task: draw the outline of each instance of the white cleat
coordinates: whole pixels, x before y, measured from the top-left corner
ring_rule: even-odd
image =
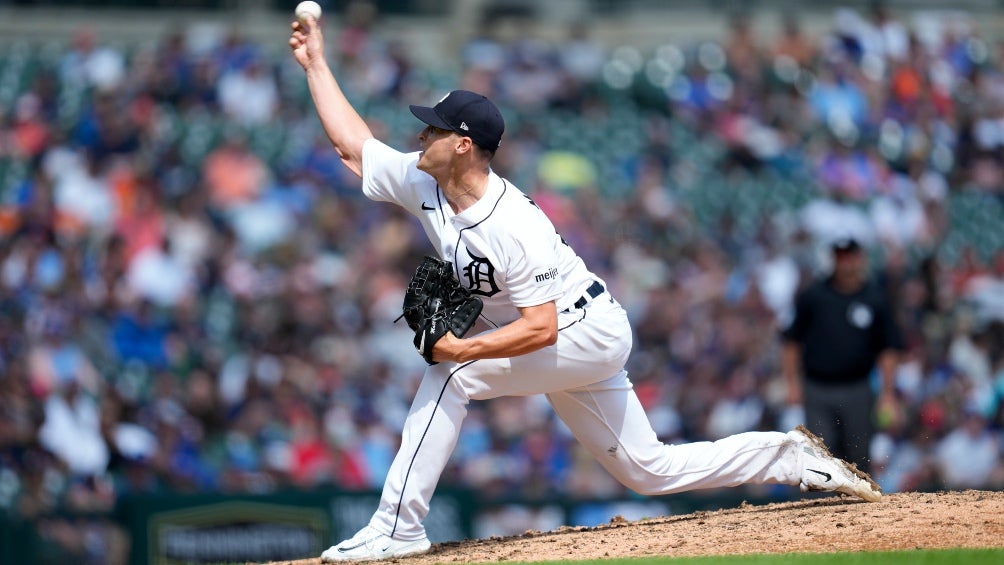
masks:
[[[801,492],[817,491],[838,492],[855,496],[870,502],[878,502],[881,498],[881,489],[868,474],[860,470],[854,465],[831,455],[824,442],[803,426],[800,425],[788,434],[803,446],[803,469],[800,487]]]
[[[321,563],[328,563],[351,561],[372,561],[425,553],[430,549],[431,545],[427,537],[412,541],[397,540],[366,526],[349,539],[329,548],[321,554]]]

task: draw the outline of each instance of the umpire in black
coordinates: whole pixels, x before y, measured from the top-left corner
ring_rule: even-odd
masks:
[[[807,426],[825,439],[834,455],[852,462],[865,471],[869,471],[869,448],[874,432],[874,412],[877,406],[895,406],[895,373],[902,341],[886,291],[867,277],[867,257],[859,242],[852,238],[842,238],[832,242],[833,270],[831,275],[815,282],[797,296],[793,321],[783,332],[782,372],[788,386],[790,405],[804,404]],[[882,384],[876,394],[869,377],[877,365]]]

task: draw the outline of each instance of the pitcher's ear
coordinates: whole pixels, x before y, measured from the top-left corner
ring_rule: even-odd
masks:
[[[470,137],[460,136],[456,146],[456,153],[461,154],[470,152],[474,150],[474,144]]]

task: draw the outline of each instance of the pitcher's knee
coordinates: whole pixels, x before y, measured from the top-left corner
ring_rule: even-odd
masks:
[[[665,494],[665,490],[660,484],[647,483],[634,486],[628,487],[639,495],[648,496],[652,496]]]
[[[623,472],[615,474],[615,477],[626,487],[638,494],[645,496],[657,495],[663,493],[663,489],[662,484],[665,482],[665,478],[642,467],[634,467]]]

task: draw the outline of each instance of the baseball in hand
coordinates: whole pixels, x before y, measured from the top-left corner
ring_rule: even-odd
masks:
[[[322,12],[321,6],[316,2],[312,0],[306,0],[300,2],[295,9],[295,15],[298,20],[305,21],[308,15],[313,16],[315,20],[320,19]]]

